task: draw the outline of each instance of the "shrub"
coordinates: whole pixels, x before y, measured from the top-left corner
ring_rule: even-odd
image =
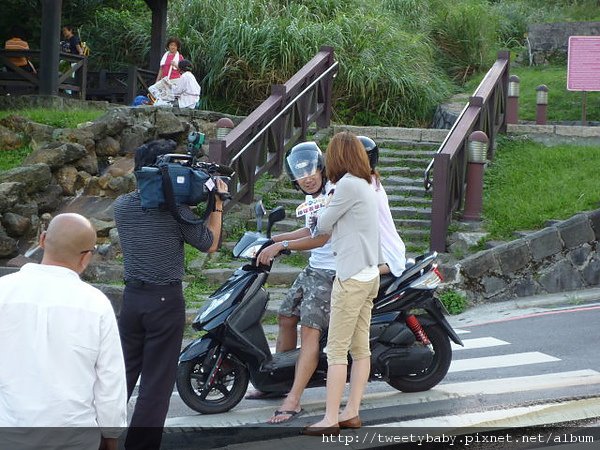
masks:
[[[439,294],[439,298],[446,308],[451,315],[461,314],[468,306],[468,301],[464,295],[454,290],[447,290]]]

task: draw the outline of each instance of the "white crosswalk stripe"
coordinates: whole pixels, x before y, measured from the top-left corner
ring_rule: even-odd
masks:
[[[451,381],[454,377],[450,376],[444,381],[429,391],[409,394],[391,390],[374,390],[365,394],[362,407],[367,410],[399,405],[421,404],[425,402],[442,401],[471,396],[509,394],[515,392],[524,392],[594,385],[600,385],[600,372],[591,369],[549,372],[547,364],[541,374],[513,377],[502,377],[500,372],[493,372],[497,377],[486,379],[485,369],[498,369],[546,364],[560,361],[557,357],[539,352],[516,352],[505,354],[493,354],[500,349],[505,353],[512,343],[490,336],[485,337],[463,338],[464,347],[453,345],[454,356],[448,375],[469,372],[471,378],[467,381]],[[167,426],[182,427],[191,426],[229,426],[243,424],[264,423],[272,414],[273,406],[262,404],[258,407],[238,407],[228,413],[216,416],[195,415],[179,417],[171,417],[167,419]],[[307,415],[321,416],[324,407],[322,398],[308,395],[303,404]],[[477,350],[479,355],[484,349],[489,349],[489,356],[470,356],[469,350]],[[458,329],[456,333],[469,336],[470,331]],[[473,380],[473,374],[480,379]],[[481,378],[477,372],[481,370]],[[459,419],[453,418],[454,423]]]
[[[453,360],[448,373],[456,372],[497,368],[510,367],[557,361],[561,359],[539,352],[526,352],[522,353],[518,353],[503,355],[483,357]]]

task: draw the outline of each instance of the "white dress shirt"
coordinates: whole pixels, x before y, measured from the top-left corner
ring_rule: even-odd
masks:
[[[179,108],[194,108],[200,97],[201,89],[194,76],[191,72],[185,71],[177,81],[177,82],[173,87],[173,94],[179,98],[178,104]]]
[[[103,437],[117,437],[127,425],[127,398],[124,363],[115,315],[108,299],[101,291],[80,280],[78,274],[64,267],[26,263],[19,272],[0,278],[0,427],[100,427]]]

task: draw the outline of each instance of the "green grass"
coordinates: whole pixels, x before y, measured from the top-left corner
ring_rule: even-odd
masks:
[[[58,128],[75,128],[79,124],[94,120],[105,114],[106,110],[94,109],[58,109],[32,108],[31,109],[9,110],[0,111],[0,120],[11,115],[16,115],[24,117],[38,123],[52,126]]]
[[[10,116],[19,116],[24,117],[38,123],[60,128],[74,128],[79,124],[94,120],[103,115],[106,111],[97,109],[68,109],[62,110],[58,109],[28,108],[29,109],[9,110],[4,110],[0,111],[0,120],[4,119]],[[6,150],[0,151],[0,171],[9,169],[20,166],[25,158],[31,153],[32,149],[29,145],[26,145],[14,150]]]
[[[544,83],[548,88],[547,120],[552,122],[559,121],[580,121],[582,116],[582,92],[567,91],[567,68],[563,66],[535,67],[513,67],[510,75],[517,75],[520,79],[519,119],[533,121],[536,117],[536,87]],[[587,121],[600,121],[600,92],[588,92],[587,97]]]
[[[597,181],[597,169],[600,165],[600,151],[595,147],[583,147],[572,145],[564,145],[549,147],[521,139],[500,139],[495,160],[485,173],[484,188],[483,216],[486,229],[490,232],[492,239],[511,239],[514,231],[544,228],[544,222],[551,219],[564,220],[579,212],[598,208],[600,199],[600,185]]]
[[[519,121],[536,121],[536,88],[542,84],[548,86],[548,95],[547,118],[548,122],[580,121],[582,117],[582,92],[567,91],[567,66],[522,66],[518,67],[511,67],[510,75],[516,75],[520,78]],[[600,92],[588,92],[587,97],[587,121],[600,121]],[[473,93],[484,75],[479,75],[466,84],[464,92]]]
[[[32,152],[32,148],[28,145],[12,150],[4,150],[0,151],[0,171],[8,170],[20,166],[25,158]]]

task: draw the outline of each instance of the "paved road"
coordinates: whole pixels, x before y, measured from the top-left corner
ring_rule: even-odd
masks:
[[[360,417],[370,426],[362,431],[343,435],[354,436],[354,444],[375,445],[371,440],[380,438],[373,433],[366,435],[373,425],[394,435],[397,431],[434,429],[446,431],[467,429],[482,430],[495,426],[519,427],[600,417],[600,355],[596,350],[600,343],[600,334],[596,330],[600,317],[600,304],[551,307],[530,302],[525,306],[504,304],[481,308],[451,319],[453,324],[463,339],[465,348],[454,346],[453,362],[448,375],[442,383],[428,392],[410,394],[397,392],[384,383],[369,383]],[[165,448],[216,448],[228,445],[234,449],[236,441],[245,448],[275,448],[276,442],[283,440],[286,447],[306,444],[306,440],[296,443],[299,428],[312,422],[323,413],[324,388],[307,389],[303,404],[306,414],[291,423],[280,426],[265,426],[265,421],[279,404],[280,400],[244,401],[228,413],[209,416],[198,415],[186,407],[175,393],[167,422],[170,432],[165,435]],[[595,292],[585,300],[600,299],[600,292]],[[172,433],[182,427],[189,433]],[[258,442],[240,444],[244,440]],[[578,300],[566,299],[572,304]]]

